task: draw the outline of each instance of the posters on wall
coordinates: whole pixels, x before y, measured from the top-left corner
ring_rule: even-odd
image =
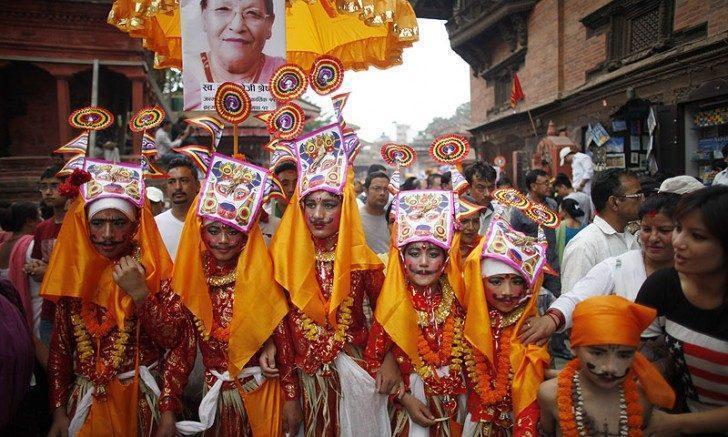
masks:
[[[267,111],[276,109],[268,87],[269,79],[277,68],[286,62],[285,2],[269,0],[181,0],[184,100],[184,110],[214,110],[214,97],[219,84],[230,81],[243,85],[251,98],[253,111]]]

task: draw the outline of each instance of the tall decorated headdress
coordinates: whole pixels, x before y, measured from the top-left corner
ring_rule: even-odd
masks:
[[[491,311],[486,300],[483,279],[488,273],[489,263],[498,263],[494,270],[516,272],[526,281],[528,288],[522,304],[510,316],[516,317],[513,327],[506,331],[509,336],[509,359],[510,371],[514,375],[511,382],[511,396],[516,417],[533,407],[545,369],[549,362],[549,356],[545,347],[532,344],[526,346],[518,341],[517,334],[527,319],[537,315],[537,300],[545,271],[550,270],[546,262],[547,243],[543,231],[543,227],[558,227],[559,220],[557,215],[543,206],[532,202],[515,189],[502,189],[494,193],[495,212],[485,236],[467,258],[464,271],[466,316],[464,336],[490,364],[495,367],[495,349],[491,321]],[[513,229],[506,219],[514,208],[520,210],[539,225],[537,237],[528,236]]]
[[[342,113],[347,95],[332,96],[337,121],[310,133],[295,136],[289,131],[297,131],[298,120],[294,112],[275,112],[263,116],[271,120],[269,126],[276,141],[268,144],[273,156],[272,164],[273,168],[285,160],[295,160],[298,168],[298,176],[296,189],[277,231],[271,242],[271,252],[275,261],[275,279],[288,291],[292,303],[314,321],[322,325],[327,318],[332,325],[336,325],[336,313],[339,306],[350,292],[351,271],[382,269],[382,263],[366,244],[353,188],[353,163],[360,145],[356,134],[344,124]],[[335,251],[333,289],[328,302],[321,295],[316,275],[315,247],[300,204],[306,195],[322,190],[342,197],[342,209]],[[272,94],[279,102],[279,110],[292,104],[291,96],[303,91],[306,83],[321,95],[332,93],[340,86],[344,71],[337,59],[326,56],[315,61],[307,78],[300,69],[285,64],[274,74],[271,83]]]
[[[263,204],[271,198],[283,195],[270,171],[244,161],[241,155],[230,157],[212,152],[205,160],[206,175],[199,193],[187,215],[174,265],[172,287],[193,315],[197,326],[205,336],[224,335],[229,343],[229,372],[236,376],[251,357],[259,350],[288,311],[285,295],[273,278],[273,265],[258,223]],[[223,334],[212,331],[213,319],[212,303],[208,292],[200,292],[209,288],[203,265],[205,246],[201,238],[202,226],[214,221],[246,233],[247,241],[237,260],[233,311],[229,330]],[[249,100],[244,88],[226,85],[218,88],[216,98],[218,115],[235,125],[248,117],[244,107]],[[213,143],[209,150],[213,150],[219,140],[216,136],[218,127],[222,124],[217,118],[207,117],[203,119],[194,119],[193,124],[209,128]]]
[[[74,199],[63,223],[43,281],[41,292],[46,299],[56,300],[62,297],[75,297],[105,307],[114,318],[119,327],[123,326],[125,318],[132,314],[134,305],[131,297],[119,288],[113,280],[112,273],[116,261],[108,259],[97,252],[90,241],[88,222],[93,213],[105,209],[117,209],[139,224],[134,238],[136,247],[133,255],[144,267],[147,286],[152,294],[160,290],[162,280],[168,279],[172,272],[172,262],[167,253],[145,196],[144,170],[141,165],[126,163],[115,163],[86,158],[85,153],[73,156],[64,168],[71,173],[61,187],[63,194]],[[110,125],[113,117],[109,112],[101,108],[88,107],[75,111],[68,120],[73,127],[99,130]],[[80,136],[71,141],[79,143]]]
[[[431,243],[443,249],[449,257],[444,273],[448,279],[443,284],[443,301],[448,294],[461,302],[463,291],[459,262],[453,262],[451,254],[456,233],[458,218],[463,214],[468,215],[476,213],[481,208],[460,198],[456,192],[443,190],[423,190],[399,191],[398,177],[394,176],[389,188],[395,195],[393,202],[392,211],[395,221],[388,260],[387,273],[376,307],[375,316],[391,338],[410,358],[415,366],[422,365],[417,344],[419,331],[416,314],[411,298],[402,264],[402,252],[408,244],[418,242]],[[401,168],[413,161],[414,151],[407,145],[385,144],[382,148],[382,156],[389,165],[398,167],[395,176]]]

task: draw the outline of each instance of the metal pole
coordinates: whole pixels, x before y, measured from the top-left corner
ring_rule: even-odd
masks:
[[[98,106],[98,88],[99,66],[99,60],[95,58],[93,62],[92,77],[91,104],[91,106]],[[88,148],[89,150],[88,156],[95,157],[96,153],[95,149],[96,131],[91,131],[90,135]]]

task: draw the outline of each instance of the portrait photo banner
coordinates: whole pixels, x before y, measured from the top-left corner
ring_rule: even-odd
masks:
[[[181,0],[184,102],[184,111],[215,111],[215,96],[218,86],[225,82],[234,82],[243,86],[251,99],[252,111],[271,111],[277,108],[269,89],[269,80],[278,67],[286,63],[286,49],[285,2],[274,0]]]

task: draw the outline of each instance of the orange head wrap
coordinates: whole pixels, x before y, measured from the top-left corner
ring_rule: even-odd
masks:
[[[62,297],[74,297],[89,301],[112,311],[119,327],[123,326],[124,320],[133,310],[133,299],[117,286],[112,277],[112,272],[115,262],[99,254],[90,242],[86,205],[80,195],[73,202],[63,222],[42,284],[41,296],[54,301]],[[147,202],[138,211],[139,226],[134,241],[141,247],[141,261],[146,273],[146,283],[151,293],[156,293],[161,287],[161,281],[170,277],[172,272],[172,262],[166,250]]]
[[[616,295],[592,297],[578,304],[574,310],[572,331],[570,339],[572,346],[609,345],[621,345],[635,347],[639,345],[641,333],[649,326],[656,316],[656,310],[635,303]],[[633,368],[650,402],[661,407],[671,408],[675,400],[675,393],[659,372],[644,356],[636,352]]]

